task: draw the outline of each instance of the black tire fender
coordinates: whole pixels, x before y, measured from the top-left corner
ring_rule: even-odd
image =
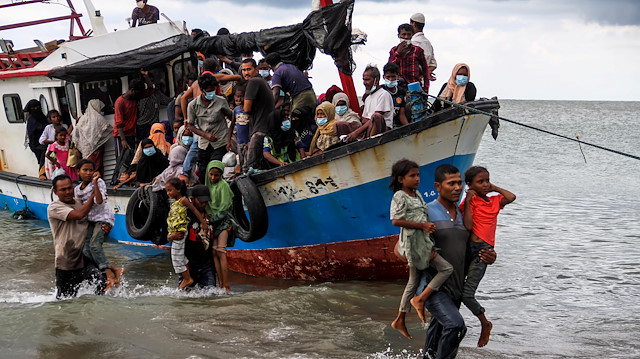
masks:
[[[233,214],[238,224],[237,232],[238,238],[246,242],[252,242],[264,237],[268,229],[268,216],[266,206],[262,197],[256,185],[247,175],[243,177],[239,177],[230,185],[234,195],[233,200]],[[248,219],[244,208],[245,204],[249,215]]]
[[[160,202],[161,196],[151,190],[151,186],[147,186],[136,189],[130,198],[127,207],[125,219],[127,231],[131,237],[141,240],[147,240],[150,234],[154,232],[158,224],[158,219],[163,208]]]

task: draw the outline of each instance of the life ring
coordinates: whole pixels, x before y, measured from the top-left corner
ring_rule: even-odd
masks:
[[[150,241],[157,245],[165,244],[167,241],[166,227],[167,229],[165,203],[163,203],[164,199],[159,192],[153,192],[150,185],[136,189],[128,201],[125,220],[127,230],[130,236],[136,239]]]
[[[230,185],[234,195],[233,200],[233,213],[234,217],[238,223],[237,234],[240,239],[246,242],[252,242],[261,238],[266,234],[268,227],[268,216],[265,203],[255,183],[248,177],[239,177]],[[250,218],[247,218],[245,211],[245,205]]]

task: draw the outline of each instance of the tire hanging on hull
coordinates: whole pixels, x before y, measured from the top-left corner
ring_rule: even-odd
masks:
[[[127,206],[126,217],[125,219],[127,231],[132,238],[151,242],[157,245],[162,245],[167,243],[167,212],[166,199],[162,192],[153,192],[151,186],[147,186],[136,189],[130,198]]]
[[[268,216],[265,203],[255,183],[247,176],[238,178],[230,185],[234,195],[233,200],[233,213],[234,217],[238,223],[237,234],[240,239],[246,242],[253,242],[263,237],[266,233],[268,229]],[[249,216],[248,218],[245,212],[245,204]]]

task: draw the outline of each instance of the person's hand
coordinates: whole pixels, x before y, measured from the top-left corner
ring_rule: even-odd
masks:
[[[185,183],[187,187],[188,185],[189,187],[189,179],[186,175],[182,174],[180,174],[179,176],[178,174],[178,179],[179,179]]]
[[[428,79],[431,81],[436,81],[436,77],[434,73],[431,73],[428,75]]]
[[[129,149],[131,148],[128,143],[127,141],[120,141],[122,142],[122,146],[123,150],[125,149]]]
[[[226,57],[222,55],[217,55],[218,59],[222,62],[227,63],[225,64],[230,64],[231,62],[231,60]]]
[[[431,233],[435,232],[436,228],[435,224],[432,222],[424,222],[426,223],[422,223],[422,229],[426,232]]]
[[[231,145],[229,142],[226,146],[226,149],[228,152],[231,151]]]
[[[467,196],[468,200],[470,200],[475,196],[478,194],[472,189],[469,189],[467,192],[466,198]]]
[[[201,225],[202,229],[206,232],[204,233],[209,233],[209,229],[208,225],[206,221],[202,221],[204,222],[201,222]]]
[[[497,187],[492,183],[490,183],[489,193],[490,192],[497,192]]]
[[[187,121],[184,122],[185,130],[190,130],[191,124]]]
[[[346,140],[347,143],[352,142],[358,139],[357,138],[357,137],[355,133],[356,132],[352,132],[347,135]]]
[[[97,182],[100,177],[100,173],[98,171],[94,172],[94,173],[92,177],[92,181],[95,183],[93,184],[97,183]]]
[[[399,44],[397,48],[397,52],[402,56],[405,56],[408,52],[410,48],[410,47],[405,40],[402,40],[400,44]]]
[[[483,249],[479,251],[479,256],[481,261],[489,265],[493,264],[496,260],[497,258],[497,254],[494,249]]]
[[[430,255],[430,261],[433,261],[437,255],[438,253],[432,248]]]
[[[105,236],[107,236],[110,232],[112,228],[112,226],[108,224],[103,224],[101,227],[102,231],[103,231]]]
[[[150,72],[142,69],[140,70],[140,74],[142,74],[144,76],[148,76],[149,73]]]
[[[280,166],[284,166],[288,164],[288,162],[280,162]]]
[[[175,232],[167,237],[167,239],[169,242],[178,241],[182,240],[184,237],[184,233],[180,232]]]
[[[207,134],[206,135],[207,140],[211,142],[215,142],[217,140],[217,136],[216,136],[212,134],[209,133]]]

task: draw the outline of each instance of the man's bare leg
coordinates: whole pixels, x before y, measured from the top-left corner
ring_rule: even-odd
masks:
[[[405,320],[406,312],[398,312],[398,316],[396,318],[391,324],[392,328],[396,329],[397,330],[403,335],[409,339],[412,339],[412,337],[409,333],[406,327]]]

